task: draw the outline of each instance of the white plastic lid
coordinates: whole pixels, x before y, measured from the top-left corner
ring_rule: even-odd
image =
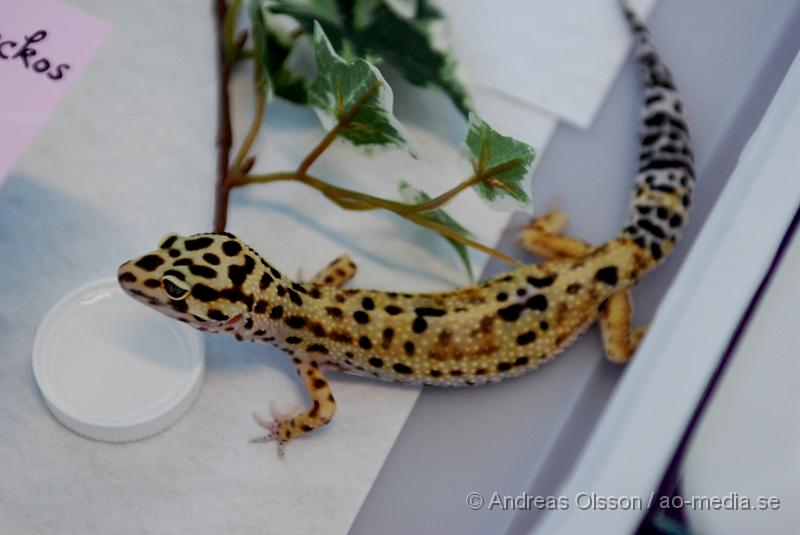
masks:
[[[39,325],[33,345],[33,368],[36,381],[49,408],[59,421],[78,434],[96,440],[112,442],[128,442],[152,436],[173,424],[186,412],[198,395],[204,373],[204,345],[201,333],[144,306],[125,295],[113,278],[90,283],[71,292],[57,302]]]

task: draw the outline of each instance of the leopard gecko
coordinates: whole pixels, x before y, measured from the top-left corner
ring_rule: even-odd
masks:
[[[471,286],[440,293],[408,293],[342,288],[357,270],[347,256],[339,257],[308,282],[294,281],[232,234],[166,235],[155,250],[121,265],[117,277],[124,291],[138,301],[202,331],[233,334],[237,339],[269,343],[289,354],[313,404],[295,415],[273,414],[273,420],[256,419],[268,432],[260,441],[276,441],[281,455],[285,443],[330,422],[337,407],[325,371],[336,370],[394,381],[435,386],[471,386],[495,382],[531,371],[560,353],[591,324],[598,321],[608,357],[615,362],[625,362],[636,348],[644,329],[630,329],[632,307],[628,289],[670,252],[687,217],[694,182],[693,157],[682,105],[669,71],[662,63],[641,20],[628,8],[624,10],[635,37],[635,53],[643,71],[644,102],[640,160],[628,221],[617,237],[599,247],[561,234],[567,219],[563,213],[549,212],[534,220],[520,235],[523,245],[546,261],[541,264],[524,266]]]

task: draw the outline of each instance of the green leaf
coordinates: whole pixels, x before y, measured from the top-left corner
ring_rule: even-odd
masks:
[[[256,67],[257,85],[259,90],[271,92],[278,96],[299,104],[307,104],[308,81],[288,66],[288,58],[292,50],[295,40],[285,31],[270,22],[269,12],[265,11],[258,0],[251,0],[249,6],[254,46],[254,55]]]
[[[379,58],[394,67],[412,84],[427,87],[435,87],[445,92],[462,114],[466,116],[474,107],[465,85],[458,72],[458,66],[446,38],[444,16],[427,0],[314,0],[304,2],[299,0],[272,0],[266,7],[272,12],[291,16],[309,33],[313,33],[315,21],[319,23],[335,49],[346,58],[359,57],[369,58],[375,64]]]
[[[532,202],[529,196],[532,165],[535,158],[535,151],[531,146],[500,134],[483,121],[473,114],[469,114],[469,130],[461,151],[471,164],[476,177],[491,177],[489,179],[474,186],[480,197],[492,207],[499,210],[513,210],[532,211]]]
[[[465,116],[475,108],[459,72],[457,62],[452,54],[447,38],[445,19],[442,14],[426,1],[421,0],[417,7],[417,12],[415,18],[406,18],[385,2],[378,7],[373,14],[371,23],[363,28],[354,39],[361,54],[371,53],[378,56],[396,68],[411,83],[418,86],[439,88],[448,96],[460,112]]]
[[[269,33],[260,0],[250,0],[249,7],[249,12],[252,28],[252,35],[254,47],[255,81],[256,87],[261,94],[265,96],[267,100],[271,99],[274,89],[271,77],[271,68],[269,38]]]
[[[318,74],[310,85],[308,93],[309,101],[327,130],[338,128],[341,136],[357,146],[364,147],[393,145],[407,150],[414,155],[409,139],[402,126],[392,114],[393,95],[391,89],[376,68],[364,60],[358,59],[348,62],[336,53],[320,25],[315,23],[313,42]]]
[[[452,230],[465,237],[471,237],[469,231],[460,224],[442,209],[437,209],[421,213],[420,216],[431,221],[438,223]],[[405,181],[401,181],[399,185],[400,194],[403,201],[409,204],[420,204],[432,199],[427,193],[412,186]],[[474,281],[474,277],[466,245],[450,238],[443,236],[452,246],[455,250],[463,263],[470,279]]]

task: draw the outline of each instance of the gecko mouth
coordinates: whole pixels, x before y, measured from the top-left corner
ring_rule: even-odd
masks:
[[[229,327],[234,326],[241,322],[243,318],[243,314],[240,313],[223,322],[222,323],[221,325],[225,327]]]

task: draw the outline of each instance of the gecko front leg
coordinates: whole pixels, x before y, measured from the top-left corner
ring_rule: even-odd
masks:
[[[265,420],[254,414],[254,418],[258,424],[268,431],[267,435],[252,440],[252,442],[265,442],[276,441],[278,446],[278,455],[283,458],[285,444],[292,439],[309,432],[330,422],[336,410],[336,404],[329,384],[320,370],[317,361],[295,358],[294,361],[298,375],[303,381],[313,403],[310,408],[291,417],[278,414],[272,409],[273,421]]]
[[[279,457],[283,457],[285,444],[294,437],[309,432],[318,427],[329,423],[336,409],[336,404],[329,385],[316,361],[310,361],[297,358],[293,359],[298,376],[302,379],[313,402],[313,406],[305,412],[298,412],[292,417],[280,413],[271,402],[270,407],[272,421],[266,420],[255,414],[253,416],[257,423],[268,431],[267,435],[252,440],[255,442],[277,441]],[[357,272],[356,266],[347,255],[341,255],[328,264],[313,277],[310,282],[329,286],[340,287],[349,281]]]
[[[311,283],[322,284],[327,286],[340,287],[344,285],[356,275],[357,267],[348,255],[341,255],[335,259],[317,273],[310,281]]]
[[[644,326],[631,330],[631,323],[633,308],[630,292],[626,290],[612,295],[599,307],[599,324],[607,358],[614,363],[625,363],[636,349],[646,329]],[[561,234],[568,221],[568,216],[562,212],[550,211],[543,215],[533,219],[526,229],[521,232],[520,239],[524,247],[541,258],[548,260],[563,258],[577,258],[590,253],[595,248],[589,243]]]

